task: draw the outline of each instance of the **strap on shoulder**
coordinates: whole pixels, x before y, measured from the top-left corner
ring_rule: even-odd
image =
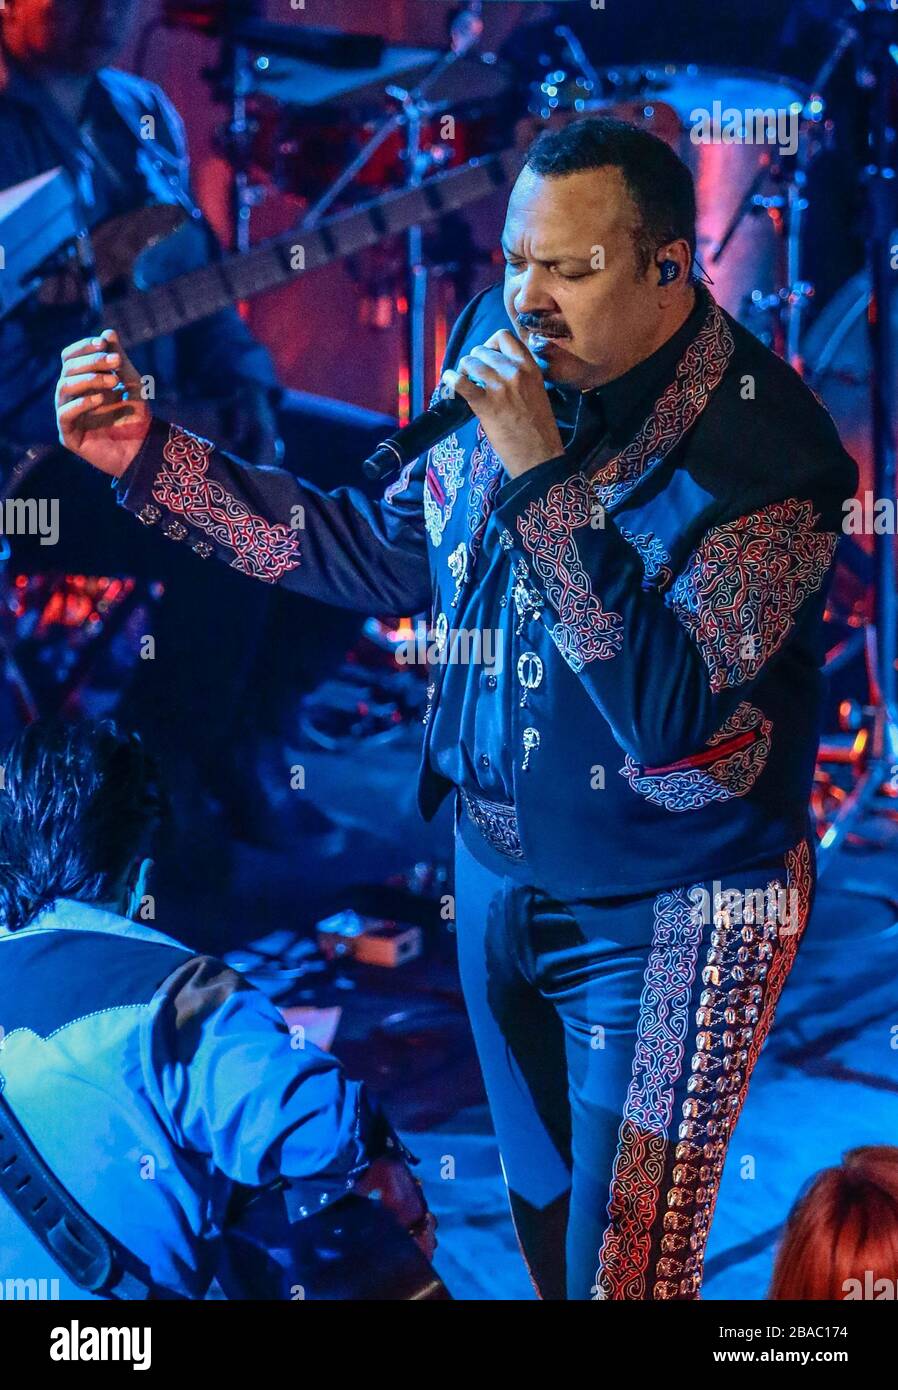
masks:
[[[18,1122],[4,1097],[0,1093],[0,1190],[42,1245],[77,1285],[98,1296],[115,1300],[176,1299],[181,1297],[155,1284],[146,1266],[135,1256],[125,1250],[82,1209],[45,1163]]]

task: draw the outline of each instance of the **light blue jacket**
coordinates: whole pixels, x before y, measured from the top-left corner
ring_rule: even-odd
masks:
[[[374,1153],[391,1150],[400,1143],[359,1083],[347,1079],[339,1062],[291,1031],[273,1005],[238,974],[211,957],[199,956],[148,926],[73,900],[59,900],[31,925],[13,933],[0,931],[0,1089],[42,1157],[89,1215],[149,1267],[154,1279],[176,1294],[202,1298],[218,1266],[227,1209],[240,1185],[258,1187],[286,1176],[301,1216],[318,1210],[350,1189]],[[80,1296],[5,1201],[0,1197],[0,1296],[24,1296],[8,1280],[60,1279],[59,1297]]]

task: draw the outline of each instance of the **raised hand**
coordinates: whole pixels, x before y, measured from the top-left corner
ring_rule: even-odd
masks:
[[[150,428],[152,414],[141,393],[141,378],[123,350],[114,330],[107,329],[98,337],[82,340],[67,348],[62,355],[62,370],[56,390],[55,401],[60,443],[109,476],[120,477],[137,455]]]

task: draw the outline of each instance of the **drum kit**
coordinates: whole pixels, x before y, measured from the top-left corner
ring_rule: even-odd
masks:
[[[856,27],[839,25],[827,60],[810,81],[749,70],[656,60],[628,66],[594,66],[571,26],[555,24],[552,62],[535,42],[530,72],[482,50],[484,0],[465,0],[450,22],[447,49],[387,45],[373,38],[355,60],[293,52],[301,29],[246,20],[254,0],[231,0],[232,25],[221,19],[222,7],[174,2],[166,6],[172,21],[202,27],[197,17],[216,8],[225,54],[208,75],[217,98],[230,104],[230,118],[217,133],[217,146],[234,170],[233,241],[238,250],[249,249],[253,211],[269,194],[283,194],[300,206],[302,229],[314,228],[326,212],[406,186],[416,186],[437,169],[460,166],[509,147],[523,148],[542,130],[585,115],[609,115],[632,121],[669,142],[693,171],[698,199],[697,258],[722,305],[796,367],[808,358],[801,319],[814,288],[803,276],[802,254],[809,168],[834,135],[826,100],[827,83],[848,49],[860,41]],[[429,271],[420,227],[411,229],[401,255],[392,257],[395,297],[408,303],[406,354],[412,414],[423,407],[428,366],[426,296]],[[697,139],[698,117],[713,112],[762,113],[789,126],[789,139]],[[462,253],[475,258],[477,249],[471,241]],[[560,21],[565,7],[563,0],[553,7]]]

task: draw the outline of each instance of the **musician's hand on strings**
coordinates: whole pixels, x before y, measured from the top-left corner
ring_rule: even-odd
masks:
[[[437,1224],[436,1219],[427,1207],[420,1184],[414,1177],[406,1163],[398,1159],[382,1157],[375,1160],[356,1183],[355,1189],[361,1196],[379,1192],[381,1202],[413,1237],[427,1259],[432,1260],[437,1244],[435,1233]]]
[[[109,476],[120,477],[137,455],[150,428],[152,414],[141,393],[141,378],[123,350],[114,330],[105,330],[102,335],[78,341],[62,353],[62,370],[56,392],[55,401],[60,443]]]

